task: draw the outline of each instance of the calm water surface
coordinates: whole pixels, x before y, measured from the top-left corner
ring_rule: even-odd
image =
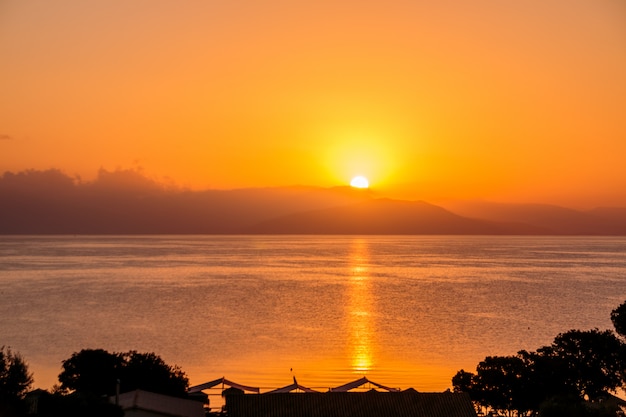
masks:
[[[611,328],[610,311],[626,299],[626,238],[583,237],[287,236],[6,236],[0,237],[0,345],[7,345],[27,358],[39,387],[50,388],[56,381],[61,361],[82,348],[102,348],[112,351],[155,351],[168,363],[181,365],[193,385],[224,376],[240,383],[270,389],[290,384],[295,374],[301,384],[316,388],[334,387],[365,375],[377,382],[397,388],[413,387],[421,391],[441,391],[451,386],[450,379],[460,369],[472,370],[486,355],[507,355],[549,344],[556,334],[570,329]]]

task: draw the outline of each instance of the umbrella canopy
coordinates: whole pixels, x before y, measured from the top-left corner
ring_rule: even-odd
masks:
[[[226,385],[230,387],[239,389],[243,391],[253,392],[256,393],[260,393],[260,388],[245,386],[228,380],[223,377],[215,380],[211,381],[191,387],[187,390],[190,393],[198,392],[203,390],[212,388],[220,384]]]
[[[267,392],[266,394],[284,393],[288,393],[291,392],[295,390],[300,390],[304,392],[311,393],[319,392],[301,385],[299,384],[298,383],[295,377],[293,377],[294,382],[293,383],[293,384]]]
[[[400,389],[387,387],[369,380],[365,377],[362,378],[346,384],[330,389],[330,392],[346,392],[359,387],[367,383],[375,386],[381,389],[391,392],[396,392],[400,391]]]

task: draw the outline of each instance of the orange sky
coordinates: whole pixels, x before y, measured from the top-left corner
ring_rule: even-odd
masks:
[[[194,188],[230,188],[300,184],[320,186],[345,185],[357,173],[368,177],[373,188],[384,194],[413,199],[481,198],[496,201],[531,201],[583,206],[626,205],[626,3],[622,0],[548,0],[510,1],[490,0],[389,1],[203,0],[178,2],[158,0],[2,0],[0,6],[0,171],[57,168],[87,180],[95,177],[98,169],[141,167],[146,174]]]

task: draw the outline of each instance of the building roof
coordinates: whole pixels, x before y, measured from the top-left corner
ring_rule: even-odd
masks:
[[[137,390],[119,394],[119,404],[123,410],[142,410],[157,413],[160,415],[176,417],[204,417],[205,415],[203,404],[197,401],[185,399],[159,394],[141,390]],[[115,397],[109,397],[110,402],[115,402]]]
[[[409,417],[477,417],[469,396],[465,393],[419,393],[413,390],[399,392],[379,392],[375,391],[361,392],[295,393],[275,393],[270,395],[262,394],[258,395],[248,394],[230,395],[226,397],[226,409],[229,417],[394,417],[398,416]]]

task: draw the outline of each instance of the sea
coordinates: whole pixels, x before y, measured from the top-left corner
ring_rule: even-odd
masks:
[[[486,356],[514,354],[520,350],[534,350],[551,343],[557,334],[573,329],[612,329],[610,311],[626,300],[626,237],[430,236],[239,236],[205,235],[55,236],[0,236],[0,343],[21,354],[34,374],[35,387],[50,389],[57,383],[63,360],[82,349],[105,349],[111,352],[154,352],[170,364],[181,367],[192,386],[220,378],[269,391],[296,382],[322,391],[363,377],[389,387],[435,392],[451,388],[451,379],[458,370],[473,371]]]

